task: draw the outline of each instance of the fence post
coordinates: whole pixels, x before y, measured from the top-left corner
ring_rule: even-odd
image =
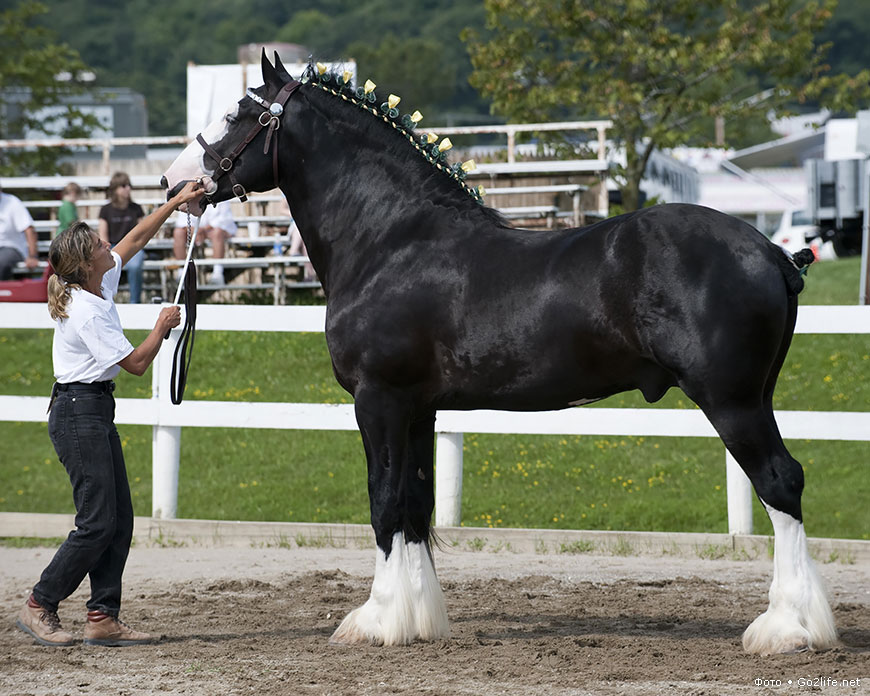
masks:
[[[463,433],[442,433],[438,432],[436,438],[435,477],[435,492],[436,496],[435,523],[437,527],[459,526],[461,519],[462,480],[463,468]]]
[[[726,451],[726,480],[727,502],[728,526],[730,534],[751,534],[753,530],[752,507],[753,490],[750,481],[730,452]]]
[[[178,486],[181,434],[181,426],[162,426],[163,414],[173,407],[171,401],[169,388],[174,351],[181,335],[181,329],[173,329],[152,364],[152,398],[157,400],[158,424],[153,426],[152,441],[152,518],[175,519],[177,512]]]

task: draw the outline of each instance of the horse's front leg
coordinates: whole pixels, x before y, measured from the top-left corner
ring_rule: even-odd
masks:
[[[331,642],[343,644],[365,642],[387,645],[408,644],[416,639],[431,640],[448,636],[448,624],[444,597],[435,573],[429,542],[430,521],[434,503],[432,467],[434,434],[434,415],[411,424],[410,407],[400,398],[380,392],[358,392],[355,398],[357,420],[362,434],[367,458],[371,519],[377,543],[375,574],[369,599],[345,618],[332,636]]]

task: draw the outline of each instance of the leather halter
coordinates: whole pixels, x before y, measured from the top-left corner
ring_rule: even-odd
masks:
[[[233,194],[243,202],[247,200],[247,195],[243,186],[237,182],[232,170],[236,159],[253,139],[259,134],[262,129],[268,127],[263,153],[267,155],[274,134],[274,145],[272,161],[273,167],[274,186],[278,187],[278,153],[277,132],[280,126],[280,118],[283,113],[285,104],[294,91],[300,87],[302,83],[292,80],[283,86],[276,96],[273,102],[269,103],[249,90],[246,95],[258,104],[264,108],[256,123],[247,135],[228,156],[222,157],[211,145],[206,142],[201,133],[196,136],[196,140],[217,163],[217,167],[211,179],[216,182],[224,174],[229,173]],[[206,195],[207,200],[212,200]]]

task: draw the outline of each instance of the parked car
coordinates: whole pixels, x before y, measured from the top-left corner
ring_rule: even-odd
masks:
[[[771,241],[779,245],[792,254],[807,247],[812,248],[817,260],[825,260],[837,258],[832,241],[823,239],[819,227],[814,225],[808,211],[793,209],[787,209],[783,214],[780,222],[776,230],[771,237]]]

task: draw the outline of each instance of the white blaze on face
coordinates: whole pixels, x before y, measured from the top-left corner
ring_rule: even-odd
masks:
[[[210,178],[215,169],[205,169],[203,162],[204,148],[194,139],[176,159],[165,173],[169,191],[171,190],[180,182],[206,177]],[[207,143],[212,144],[219,142],[228,132],[229,126],[228,117],[233,118],[237,116],[239,108],[237,102],[222,116],[208,125],[201,134]]]

